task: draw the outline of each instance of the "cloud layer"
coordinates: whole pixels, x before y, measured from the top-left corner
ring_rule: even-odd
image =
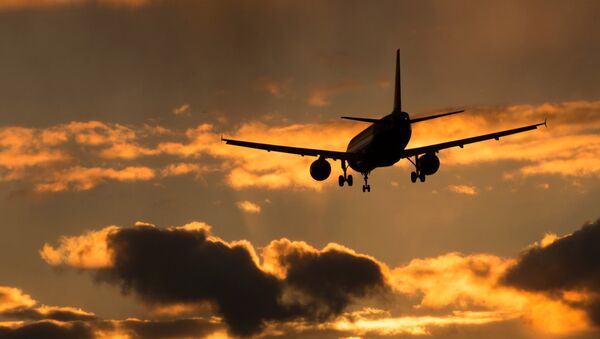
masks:
[[[519,259],[503,258],[489,254],[470,254],[450,253],[436,257],[413,260],[407,264],[392,268],[372,257],[354,251],[338,244],[330,244],[319,250],[306,243],[283,239],[272,241],[259,252],[247,241],[225,241],[213,235],[208,225],[199,221],[182,226],[162,228],[143,223],[127,228],[112,226],[76,237],[63,237],[57,247],[46,244],[40,254],[50,265],[89,270],[98,280],[121,287],[126,294],[133,293],[151,309],[166,311],[175,316],[182,312],[198,312],[208,306],[220,316],[234,335],[246,335],[262,333],[297,332],[326,329],[350,335],[366,335],[428,334],[438,328],[466,325],[480,325],[511,320],[522,319],[541,333],[572,333],[591,330],[597,326],[596,305],[598,267],[594,266],[595,255],[581,243],[593,244],[598,223],[588,225],[566,237],[546,236],[540,245],[534,244]],[[563,249],[569,255],[556,257],[557,248]],[[543,259],[529,259],[541,254]]]
[[[0,128],[0,180],[21,182],[39,192],[82,191],[92,189],[106,182],[158,181],[167,177],[192,174],[197,178],[212,172],[222,173],[222,179],[234,189],[257,188],[277,189],[291,188],[320,190],[325,185],[330,185],[335,176],[325,183],[313,181],[308,172],[309,165],[315,159],[224,145],[220,140],[222,133],[238,139],[285,145],[338,150],[344,150],[349,139],[366,126],[362,124],[340,121],[283,125],[274,125],[257,121],[247,122],[229,131],[211,124],[203,123],[183,131],[169,129],[162,126],[127,126],[96,121],[75,122],[44,128],[8,127]],[[499,142],[489,141],[440,152],[443,172],[446,167],[490,162],[507,161],[518,164],[518,168],[504,173],[504,179],[524,178],[536,175],[556,175],[564,177],[582,177],[597,176],[600,172],[600,101],[577,101],[534,106],[524,105],[493,108],[473,108],[466,113],[415,125],[411,147],[441,142],[538,122],[547,116],[550,128],[502,138]],[[468,194],[465,187],[450,188]],[[400,162],[400,166],[408,166],[408,162]]]
[[[0,285],[0,338],[41,338],[45,339],[54,338],[113,338],[117,337],[128,338],[177,338],[204,337],[209,334],[223,332],[223,327],[218,319],[192,318],[183,318],[168,320],[144,320],[132,318],[125,320],[104,320],[89,312],[73,307],[47,306],[39,303],[20,289]],[[1,321],[4,319],[10,319],[10,321]]]

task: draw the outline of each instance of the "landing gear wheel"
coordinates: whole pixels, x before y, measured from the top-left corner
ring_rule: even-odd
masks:
[[[346,181],[348,184],[348,186],[352,186],[353,184],[353,179],[352,175],[348,175],[347,179],[346,177]]]
[[[420,173],[419,175],[419,179],[421,182],[425,182],[426,175],[424,173]]]
[[[412,183],[416,183],[417,177],[417,173],[413,171],[412,173],[411,171],[411,181]]]
[[[365,192],[366,192],[366,185],[363,185],[362,187],[362,191]]]
[[[366,188],[367,192],[370,192],[370,185],[366,185]]]
[[[344,186],[344,182],[346,181],[344,177],[345,176],[340,175],[338,179],[339,186],[342,187]]]

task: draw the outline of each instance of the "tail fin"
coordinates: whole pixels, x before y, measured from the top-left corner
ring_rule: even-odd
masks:
[[[400,112],[402,111],[401,104],[401,93],[400,72],[400,51],[401,50],[397,49],[396,58],[396,63],[395,84],[394,109],[394,111]]]

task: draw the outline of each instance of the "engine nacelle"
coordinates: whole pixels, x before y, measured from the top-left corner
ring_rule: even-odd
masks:
[[[434,154],[436,153],[428,153],[418,158],[419,171],[426,175],[431,175],[437,172],[440,166],[440,162],[439,158]]]
[[[312,178],[318,181],[322,181],[327,179],[330,176],[331,172],[331,165],[325,159],[319,158],[311,164],[310,169],[310,173]]]

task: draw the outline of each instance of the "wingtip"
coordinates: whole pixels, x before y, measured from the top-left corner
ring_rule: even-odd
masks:
[[[547,129],[547,119],[545,116],[544,123],[544,125]]]

